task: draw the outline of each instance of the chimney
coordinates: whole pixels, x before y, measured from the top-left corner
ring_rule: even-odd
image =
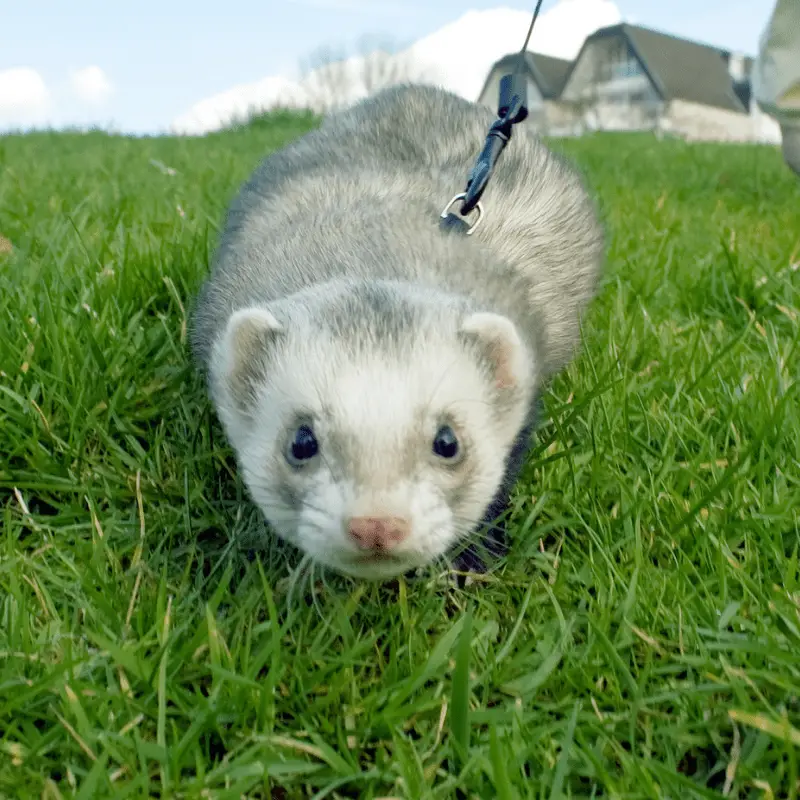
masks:
[[[746,59],[744,54],[739,52],[733,52],[728,55],[728,68],[729,74],[733,82],[738,83],[742,83],[748,79],[746,68]]]

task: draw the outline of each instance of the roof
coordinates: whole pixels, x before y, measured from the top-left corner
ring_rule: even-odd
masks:
[[[544,96],[550,98],[559,96],[571,67],[571,61],[536,53],[525,53],[533,61],[534,69],[546,84],[547,93],[543,91]]]
[[[651,79],[665,100],[678,99],[740,112],[748,110],[742,100],[750,94],[736,86],[730,75],[728,63],[733,54],[729,51],[627,23],[623,23],[598,30],[587,38],[581,49],[581,54],[587,45],[601,38],[620,35],[626,38]],[[748,77],[752,67],[752,59],[746,59],[744,66]]]
[[[542,95],[546,99],[557,98],[560,94],[570,70],[572,62],[526,50],[525,59],[529,72],[535,81]],[[510,73],[516,69],[519,53],[515,52],[505,56],[496,62],[489,72],[489,77],[497,70],[506,70]],[[480,93],[485,91],[486,83]]]

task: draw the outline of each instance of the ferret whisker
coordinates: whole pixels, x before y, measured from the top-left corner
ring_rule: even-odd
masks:
[[[330,510],[327,510],[309,500],[305,495],[301,502],[303,508],[319,514],[324,517],[329,518],[331,514]],[[285,512],[289,510],[286,506],[276,501],[271,502],[261,501],[258,506],[263,510],[274,512]],[[253,486],[265,491],[269,491],[273,488],[265,482],[257,481],[253,481]]]
[[[277,514],[284,514],[288,512],[292,517],[297,513],[292,511],[285,506],[277,502],[260,502],[258,505],[262,512]],[[328,519],[330,518],[330,512],[304,499],[302,502],[304,508]]]

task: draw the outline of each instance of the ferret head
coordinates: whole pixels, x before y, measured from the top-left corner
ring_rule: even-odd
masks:
[[[431,297],[414,300],[373,289],[371,297],[351,295],[343,303],[326,298],[325,307],[298,303],[245,308],[233,313],[215,347],[210,369],[212,395],[225,431],[235,450],[245,484],[274,531],[320,563],[357,577],[384,579],[434,561],[479,526],[504,477],[506,458],[527,417],[534,377],[533,356],[508,317],[431,303]]]

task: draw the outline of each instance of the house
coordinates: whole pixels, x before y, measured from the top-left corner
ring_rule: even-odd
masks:
[[[527,99],[530,119],[541,129],[548,129],[553,120],[560,118],[559,99],[566,78],[573,62],[527,51],[522,69],[527,79]],[[519,52],[515,52],[500,59],[491,68],[478,97],[478,103],[489,106],[496,111],[498,106],[500,80],[504,75],[514,72],[520,67]]]
[[[562,106],[572,109],[573,124],[609,130],[653,129],[670,132],[691,139],[746,141],[765,137],[765,122],[752,97],[751,82],[753,59],[720,48],[687,40],[639,26],[624,23],[600,29],[586,39],[564,82],[560,98]]]
[[[569,62],[535,53],[526,53],[525,72],[528,78],[528,100],[532,121],[543,133],[560,134],[579,133],[587,129],[620,130],[655,130],[659,135],[666,132],[689,139],[780,142],[780,132],[776,122],[760,111],[752,95],[751,77],[754,63],[751,57],[626,23],[598,29],[586,39],[574,61]],[[517,53],[505,57],[492,66],[477,102],[496,108],[500,78],[518,67]]]

